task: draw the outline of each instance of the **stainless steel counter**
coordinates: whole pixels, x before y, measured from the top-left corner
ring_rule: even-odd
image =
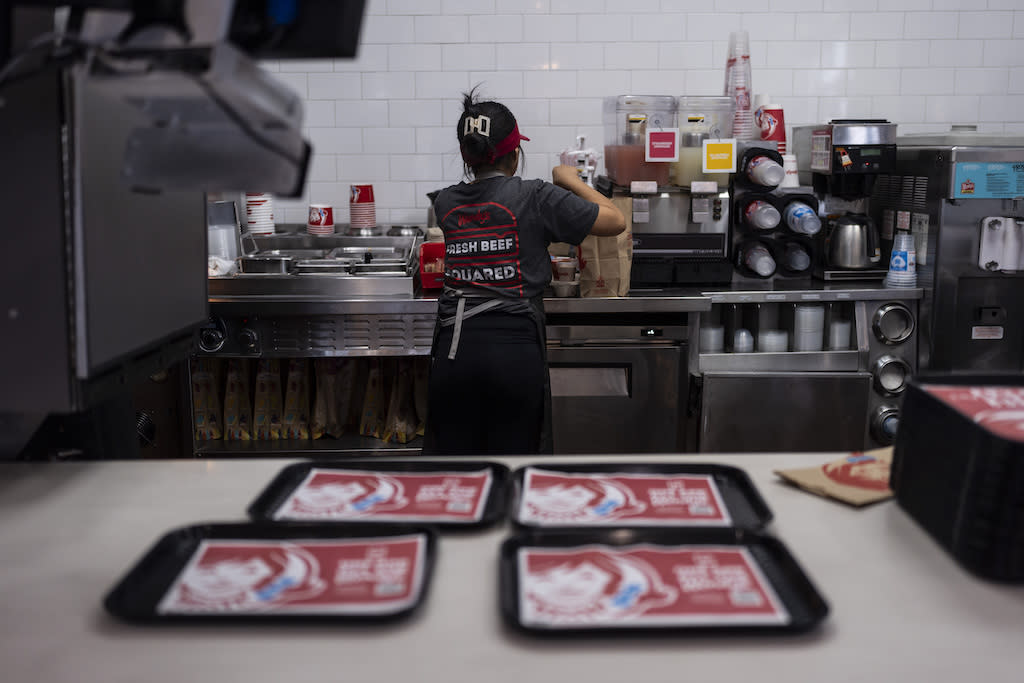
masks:
[[[221,314],[250,314],[257,312],[267,315],[284,314],[292,315],[307,314],[349,314],[358,315],[381,314],[387,315],[435,313],[437,298],[436,294],[420,294],[414,297],[392,296],[368,296],[337,298],[329,296],[317,297],[284,297],[253,295],[239,296],[210,296],[210,304]],[[568,298],[546,297],[544,303],[546,312],[555,314],[626,313],[684,313],[710,310],[712,300],[698,291],[675,291],[661,295],[644,295],[616,298]]]
[[[773,287],[752,288],[744,284],[726,288],[685,288],[637,290],[622,298],[568,298],[548,297],[544,299],[546,312],[554,314],[635,313],[672,313],[705,312],[718,303],[792,302],[862,300],[915,300],[921,298],[923,290],[919,288],[890,289],[877,285],[839,285],[803,282],[799,287],[781,283]],[[210,293],[210,303],[216,313],[225,315],[261,313],[265,315],[346,314],[360,315],[429,314],[436,310],[436,292],[419,293],[413,296],[337,296],[322,292],[315,295],[266,295],[257,293],[229,295]]]
[[[942,683],[1018,681],[1024,668],[1024,649],[1020,648],[1024,588],[990,584],[965,573],[892,501],[857,510],[782,485],[772,469],[820,465],[835,458],[835,454],[761,455],[641,456],[648,461],[731,463],[746,469],[776,515],[770,531],[787,545],[831,606],[831,614],[818,632],[802,637],[727,637],[558,640],[529,638],[508,631],[499,615],[497,597],[497,556],[507,525],[479,533],[447,535],[441,539],[435,574],[422,610],[409,621],[379,628],[320,626],[134,627],[114,621],[100,607],[104,594],[159,536],[172,528],[201,521],[240,520],[252,499],[288,460],[0,464],[0,544],[4,555],[0,584],[0,678],[6,682],[87,683],[179,683],[183,681],[357,681],[361,683],[420,681],[519,683],[526,681],[674,681],[784,683],[925,681]],[[527,459],[505,459],[511,467],[527,463]]]

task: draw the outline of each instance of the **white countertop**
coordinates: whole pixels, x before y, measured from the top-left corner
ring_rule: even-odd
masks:
[[[1024,676],[1024,588],[987,583],[966,573],[892,501],[857,510],[781,484],[772,469],[820,465],[837,455],[774,455],[631,457],[637,461],[687,461],[738,465],[747,470],[776,515],[769,530],[787,545],[831,606],[831,614],[816,632],[804,636],[546,640],[517,634],[504,627],[497,604],[498,545],[510,533],[507,523],[481,533],[443,536],[427,601],[409,621],[373,628],[321,626],[140,627],[119,623],[102,611],[101,598],[156,539],[172,528],[199,522],[243,520],[245,508],[287,460],[253,460],[0,464],[0,678],[4,683],[41,682],[149,683],[207,681],[344,681],[348,682],[423,681],[481,683],[671,681],[748,683],[784,682],[909,682],[1020,681]],[[503,459],[513,468],[528,459]]]

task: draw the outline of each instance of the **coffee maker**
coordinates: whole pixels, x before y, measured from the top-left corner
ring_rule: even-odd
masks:
[[[820,214],[827,219],[825,227],[818,236],[818,259],[814,269],[815,277],[828,281],[853,280],[882,280],[888,271],[883,257],[887,252],[885,240],[892,241],[892,234],[880,235],[870,213],[870,200],[878,175],[892,173],[896,159],[896,125],[884,119],[835,119],[826,124],[794,127],[793,134],[800,184],[811,186],[820,203]]]

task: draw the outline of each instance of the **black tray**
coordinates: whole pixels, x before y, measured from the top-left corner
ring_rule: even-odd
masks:
[[[428,590],[436,554],[437,534],[431,527],[391,525],[349,525],[292,523],[259,524],[247,523],[208,523],[174,529],[160,538],[106,596],[103,603],[106,610],[114,616],[130,622],[159,624],[188,623],[202,624],[231,622],[236,623],[326,622],[335,623],[385,623],[409,616],[422,604]],[[389,614],[359,615],[274,613],[218,614],[160,614],[156,608],[203,540],[336,540],[397,536],[423,533],[426,537],[426,551],[420,592],[412,606]]]
[[[311,469],[342,469],[389,473],[464,472],[489,469],[492,476],[492,485],[480,520],[473,522],[440,522],[412,520],[407,522],[391,520],[377,522],[370,518],[361,518],[357,520],[326,520],[317,523],[332,524],[428,524],[433,527],[448,530],[472,530],[485,528],[503,519],[507,508],[508,484],[511,471],[505,466],[497,463],[480,461],[386,461],[364,460],[360,461],[312,461],[293,464],[282,469],[269,484],[249,506],[247,512],[250,518],[257,521],[273,521],[273,514],[305,479]]]
[[[556,527],[535,525],[519,521],[518,514],[525,470],[529,467],[540,470],[573,473],[605,474],[610,473],[663,475],[709,475],[713,477],[732,520],[730,526],[755,530],[761,529],[773,519],[773,513],[745,471],[733,466],[695,463],[608,463],[590,464],[548,463],[520,468],[513,473],[514,493],[511,497],[510,517],[518,529],[530,529],[556,530],[560,529],[593,530],[604,528],[630,526],[628,520],[621,520],[606,527],[596,525]],[[684,523],[660,526],[644,525],[645,529],[691,528]]]
[[[778,539],[764,534],[738,529],[692,529],[667,531],[654,529],[618,529],[583,533],[557,532],[523,532],[506,540],[502,545],[500,559],[500,602],[503,615],[510,626],[524,633],[574,637],[582,636],[599,637],[604,635],[649,637],[653,634],[666,634],[687,636],[704,635],[745,635],[797,634],[810,631],[823,621],[829,612],[829,607],[796,560]],[[685,545],[732,545],[745,547],[754,558],[766,579],[789,614],[790,622],[782,624],[673,625],[669,626],[649,625],[630,627],[616,626],[583,628],[574,626],[549,628],[523,624],[520,619],[518,595],[519,580],[516,555],[519,548],[569,548],[594,544],[614,547],[641,544],[672,546]]]

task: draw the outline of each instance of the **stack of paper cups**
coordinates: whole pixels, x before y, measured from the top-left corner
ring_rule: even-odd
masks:
[[[890,259],[889,270],[885,279],[885,286],[895,288],[911,288],[917,286],[916,267],[916,252],[913,235],[906,232],[898,232],[895,237]]]
[[[755,135],[752,106],[752,93],[749,38],[747,31],[737,31],[730,34],[726,70],[725,94],[732,98],[734,104],[733,133],[735,138],[743,140],[759,137],[759,134]]]
[[[720,353],[724,351],[724,326],[717,325],[715,326],[709,326],[700,328],[699,337],[699,350],[703,353]]]
[[[830,323],[829,344],[828,350],[833,351],[849,350],[851,346],[851,338],[852,324],[850,320],[835,319]]]
[[[334,234],[335,228],[333,213],[333,206],[326,204],[310,204],[308,212],[307,229],[308,234],[321,236]]]
[[[373,228],[377,226],[374,195],[372,184],[363,183],[350,185],[350,224],[352,228]]]
[[[777,151],[784,156],[787,152],[784,114],[781,105],[771,103],[769,97],[759,94],[754,114],[754,124],[759,132],[760,141],[773,141],[777,143]]]
[[[787,188],[800,186],[799,179],[799,175],[797,158],[795,154],[783,154],[783,166],[785,175],[783,180],[779,187]]]
[[[788,351],[788,334],[786,330],[770,329],[764,329],[759,332],[758,337],[757,344],[759,352],[784,352]]]
[[[793,351],[819,351],[823,350],[824,324],[824,307],[820,305],[796,305],[794,315]]]
[[[269,193],[250,193],[245,194],[246,214],[246,228],[249,233],[258,235],[273,234],[275,230],[273,196]]]

